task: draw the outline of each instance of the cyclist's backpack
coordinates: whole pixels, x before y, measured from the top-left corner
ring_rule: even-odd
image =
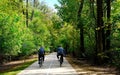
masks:
[[[42,48],[39,49],[39,54],[44,54],[44,49]]]

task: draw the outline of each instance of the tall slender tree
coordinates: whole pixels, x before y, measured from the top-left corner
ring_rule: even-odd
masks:
[[[28,15],[28,0],[26,0],[26,25],[28,28],[28,18],[29,20]]]
[[[35,7],[36,9],[39,4],[38,0],[33,0],[32,5],[32,11],[31,15],[30,20],[33,20],[34,14]]]
[[[107,3],[107,25],[106,38],[106,49],[109,50],[110,48],[110,40],[111,28],[110,19],[111,7],[111,0],[107,0],[106,5]]]
[[[84,36],[83,33],[84,35],[83,31],[84,33],[83,25],[81,19],[81,15],[83,7],[84,1],[85,0],[81,0],[79,5],[78,16],[78,26],[80,30],[80,49],[83,54],[85,52],[84,45]]]
[[[97,0],[97,21],[96,25],[97,23],[96,36],[96,48],[97,46],[96,51],[97,57],[96,61],[97,59],[96,63],[101,64],[102,62],[102,60],[100,54],[101,53],[103,52],[103,0]]]

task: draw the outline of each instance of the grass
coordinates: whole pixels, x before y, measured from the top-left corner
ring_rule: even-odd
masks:
[[[37,60],[36,58],[30,61],[27,61],[22,64],[11,69],[5,72],[0,73],[0,75],[15,75],[21,71],[26,68]]]

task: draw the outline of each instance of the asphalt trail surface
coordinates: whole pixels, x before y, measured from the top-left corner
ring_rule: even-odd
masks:
[[[42,67],[39,67],[38,62],[39,61],[37,61],[28,67],[24,70],[17,74],[18,75],[78,75],[78,74],[68,62],[64,57],[64,61],[61,68],[58,60],[56,56],[56,55],[55,51],[54,53],[52,53],[48,55],[45,56],[45,60]]]

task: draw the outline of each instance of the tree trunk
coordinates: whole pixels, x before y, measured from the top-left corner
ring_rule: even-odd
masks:
[[[109,50],[110,48],[110,38],[111,30],[110,19],[110,15],[111,9],[110,0],[109,0],[105,3],[107,3],[107,23],[108,25],[106,33],[106,50]]]
[[[36,0],[33,0],[33,7],[31,15],[31,18],[30,19],[32,20],[34,15],[34,11]]]
[[[96,34],[96,42],[97,46],[96,44],[97,48],[96,53],[97,51],[96,55],[97,53],[96,57],[97,55],[97,59],[96,59],[98,64],[101,64],[102,63],[102,59],[100,55],[99,57],[99,53],[102,53],[103,51],[103,27],[102,29],[103,23],[103,11],[102,7],[103,3],[103,0],[97,0],[97,24],[96,22],[97,26],[97,27],[96,31],[97,29]]]
[[[28,0],[26,0],[26,25],[28,28]]]
[[[84,45],[84,37],[83,33],[84,33],[83,25],[81,21],[81,15],[84,2],[84,0],[81,0],[81,3],[79,7],[78,14],[78,26],[80,30],[80,49],[83,54],[85,52]]]

